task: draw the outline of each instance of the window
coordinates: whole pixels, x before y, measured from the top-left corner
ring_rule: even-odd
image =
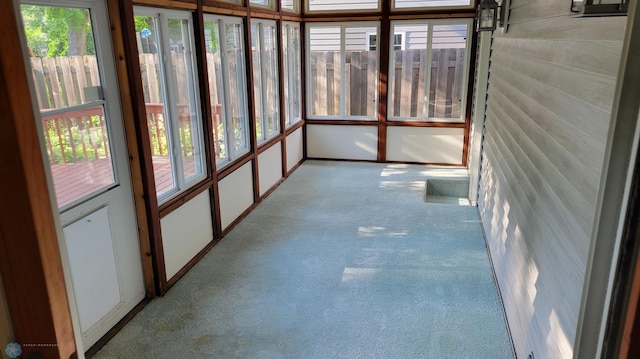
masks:
[[[629,0],[572,0],[571,8],[571,12],[575,14],[575,16],[603,16],[626,15],[629,7]]]
[[[300,0],[281,0],[280,5],[281,3],[281,9],[285,11],[294,12],[298,13],[300,8]]]
[[[211,107],[215,157],[217,166],[221,166],[234,160],[249,151],[248,130],[247,100],[244,40],[242,19],[237,18],[219,17],[205,15],[204,27],[205,31],[206,54],[210,94],[209,102]]]
[[[351,11],[356,12],[380,10],[380,0],[348,0],[344,1],[336,0],[309,0],[307,3],[307,8],[308,12],[344,12]]]
[[[434,8],[466,7],[470,7],[472,4],[472,0],[393,0],[393,9],[405,9]]]
[[[276,21],[258,20],[252,21],[251,28],[252,55],[253,63],[253,79],[255,106],[256,135],[259,143],[275,136],[280,133],[279,88],[279,77],[277,60],[277,48],[278,44],[276,32]]]
[[[262,7],[273,8],[271,9],[275,8],[275,4],[274,0],[250,0],[251,7],[256,5]]]
[[[391,48],[389,76],[389,119],[438,122],[464,122],[468,77],[470,34],[472,24],[470,20],[419,20],[415,21],[396,21],[391,24],[392,30],[395,34],[404,33],[404,48]]]
[[[377,112],[378,66],[378,55],[377,48],[371,51],[367,43],[369,39],[368,34],[373,34],[377,37],[379,31],[377,22],[363,22],[358,24],[332,23],[308,23],[307,28],[307,80],[307,117],[313,119],[375,120]]]
[[[285,114],[285,122],[288,127],[301,120],[301,115],[302,111],[301,106],[301,84],[300,77],[302,76],[301,63],[300,25],[295,23],[283,23],[283,62],[284,86]]]
[[[204,163],[202,123],[198,100],[198,91],[193,53],[193,42],[191,16],[189,12],[139,8],[134,9],[136,30],[150,137],[152,148],[156,190],[159,202],[165,201],[206,177],[206,168]]]
[[[393,49],[396,50],[404,50],[404,38],[405,34],[403,33],[396,33],[393,37]],[[375,34],[367,34],[368,36],[367,41],[367,48],[371,51],[375,51],[377,47],[377,35]]]

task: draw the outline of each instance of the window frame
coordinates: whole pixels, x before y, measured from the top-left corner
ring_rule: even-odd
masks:
[[[405,50],[405,42],[406,34],[405,30],[400,32],[394,32],[393,36],[394,42],[393,47],[394,51],[396,46],[400,46],[400,50]],[[376,50],[371,50],[372,45],[371,44],[371,40],[372,36],[375,36],[376,41],[374,45],[374,49],[377,49],[377,34],[369,32],[367,33],[366,46],[370,51],[374,51]],[[400,35],[400,44],[395,44],[395,36],[398,36],[396,35]]]
[[[389,53],[389,66],[388,71],[389,85],[387,113],[387,122],[403,123],[412,121],[423,123],[443,123],[458,124],[466,122],[468,93],[469,87],[470,56],[472,49],[472,39],[474,28],[473,26],[474,18],[459,18],[455,19],[428,19],[406,20],[391,20],[389,28],[391,32],[397,24],[410,25],[428,25],[428,31],[426,63],[430,64],[432,60],[433,42],[433,26],[463,24],[467,25],[466,34],[466,45],[464,57],[464,66],[462,70],[463,75],[460,101],[461,105],[460,110],[461,114],[459,118],[447,118],[411,117],[393,116],[395,74],[394,65],[394,48],[390,46]],[[425,81],[425,86],[430,86],[431,82],[431,71],[427,71]],[[425,90],[427,97],[427,107],[429,99],[429,91]]]
[[[166,130],[167,138],[167,144],[172,175],[174,179],[173,187],[159,194],[155,188],[158,204],[161,205],[178,196],[209,177],[206,153],[203,118],[201,108],[200,92],[198,79],[199,75],[196,56],[195,32],[193,14],[188,11],[147,7],[141,6],[133,6],[134,16],[140,16],[153,17],[159,32],[158,38],[160,47],[159,60],[161,71],[159,75],[159,83],[162,88],[162,95],[164,107],[164,114],[167,118],[165,122],[169,128]],[[185,175],[181,156],[175,153],[180,151],[179,117],[176,112],[177,106],[177,99],[172,90],[174,75],[167,51],[171,49],[168,25],[169,19],[182,20],[187,20],[189,27],[189,40],[190,49],[185,49],[190,56],[189,63],[191,75],[188,84],[192,86],[193,93],[190,101],[193,107],[189,109],[193,111],[198,132],[198,137],[192,135],[194,158],[199,151],[200,155],[195,159],[196,174],[188,179]]]
[[[252,19],[249,31],[253,32],[253,25],[258,25],[258,41],[260,45],[259,59],[260,63],[260,100],[260,120],[262,136],[258,138],[257,125],[254,131],[258,145],[260,145],[281,134],[283,130],[280,122],[282,117],[280,106],[281,97],[280,90],[280,79],[279,58],[278,51],[280,47],[278,33],[280,30],[276,21],[272,20],[258,18]],[[274,37],[274,53],[275,57],[274,65],[276,70],[275,79],[275,90],[276,100],[275,108],[277,112],[277,118],[274,122],[278,128],[274,131],[268,131],[268,112],[267,108],[268,98],[266,82],[265,48],[264,27],[271,27],[275,30]],[[254,111],[256,118],[253,119],[256,124],[258,115],[256,103],[258,100],[255,91],[255,73],[253,73],[254,79],[252,86],[252,91],[254,95]],[[253,72],[256,58],[252,58],[253,62],[251,71]],[[250,56],[253,56],[253,48]],[[252,41],[254,40],[252,32]]]
[[[204,14],[203,19],[204,23],[218,23],[218,41],[228,35],[225,26],[229,24],[239,25],[242,32],[242,38],[240,43],[243,51],[243,76],[244,80],[238,90],[245,94],[244,107],[240,109],[244,115],[242,120],[246,145],[244,149],[237,151],[234,146],[230,146],[231,141],[235,141],[234,126],[233,121],[231,99],[229,94],[230,84],[228,69],[227,45],[225,41],[219,41],[218,45],[220,48],[220,59],[222,70],[223,101],[224,106],[221,115],[224,122],[225,144],[226,158],[216,162],[216,169],[220,169],[225,167],[234,162],[251,151],[251,145],[249,127],[249,120],[250,116],[248,108],[249,97],[247,84],[248,80],[246,75],[247,63],[247,54],[245,46],[245,36],[246,28],[244,18],[239,17],[223,16],[215,14]],[[209,67],[206,71],[212,71]]]
[[[290,65],[286,65],[291,61],[295,61],[295,59],[289,58],[297,56],[297,60],[300,71],[299,77],[303,77],[302,68],[302,46],[301,42],[302,38],[302,28],[300,23],[283,21],[282,24],[283,40],[282,45],[283,47],[282,52],[283,56],[288,55],[283,60],[283,82],[285,79],[284,88],[288,91],[283,94],[284,100],[285,111],[284,115],[286,128],[289,128],[302,120],[303,111],[302,104],[302,86],[298,85],[299,92],[297,92],[298,102],[298,106],[293,105],[295,104],[286,96],[288,93],[290,98],[292,91],[292,83],[296,82],[296,78],[290,75]],[[297,53],[286,52],[284,48],[285,30],[285,26],[289,26],[287,30],[294,29],[298,34]],[[290,45],[291,37],[291,31],[286,31],[287,47]],[[299,116],[291,119],[291,115],[296,107],[298,111]]]
[[[372,116],[354,116],[346,114],[346,80],[346,45],[346,28],[366,28],[375,27],[377,30],[377,38],[380,38],[381,26],[381,21],[359,21],[357,22],[320,22],[306,23],[305,30],[305,77],[305,89],[306,93],[305,100],[305,110],[306,118],[314,120],[357,121],[377,121],[377,111],[379,103],[378,93],[379,89],[380,59],[380,51],[378,46],[376,49],[376,84],[374,93],[376,113]],[[312,28],[319,28],[322,27],[340,27],[340,80],[340,114],[336,115],[316,115],[312,114],[313,83],[311,77],[311,44],[310,37]],[[365,41],[368,42],[369,34],[374,34],[368,30],[365,34]]]
[[[254,0],[246,0],[247,5],[249,5],[251,7],[275,10],[276,8],[276,0],[264,0],[268,3],[265,5],[257,3],[254,3]]]

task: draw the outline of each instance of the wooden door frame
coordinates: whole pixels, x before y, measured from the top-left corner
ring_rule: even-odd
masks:
[[[10,0],[0,15],[0,46],[6,54],[15,54],[0,58],[0,112],[4,113],[0,125],[0,181],[0,237],[0,273],[2,277],[16,342],[38,344],[53,344],[49,346],[22,346],[23,358],[38,353],[44,357],[68,358],[77,355],[71,316],[62,267],[54,211],[41,152],[40,139],[28,84],[27,70],[23,56],[18,20],[18,8]]]

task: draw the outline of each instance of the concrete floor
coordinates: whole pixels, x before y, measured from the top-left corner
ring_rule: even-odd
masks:
[[[286,181],[215,247],[163,297],[155,299],[98,353],[95,358],[483,358],[514,358],[476,207],[424,202],[424,179],[428,176],[466,176],[466,170],[406,165],[313,161],[307,161]]]

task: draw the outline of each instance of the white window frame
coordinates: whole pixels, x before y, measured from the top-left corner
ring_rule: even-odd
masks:
[[[274,50],[278,49],[279,44],[278,35],[279,28],[275,20],[256,19],[252,19],[251,26],[257,25],[260,47],[260,61],[261,89],[260,93],[261,99],[261,104],[260,109],[262,112],[260,116],[262,131],[262,137],[257,137],[257,128],[256,131],[256,136],[258,144],[265,142],[277,136],[282,133],[280,121],[282,114],[280,110],[280,100],[281,100],[279,83],[280,73],[278,62],[278,51],[274,52],[275,56],[276,76],[276,108],[278,112],[278,116],[276,120],[277,128],[275,131],[268,131],[268,112],[266,104],[268,100],[266,88],[266,78],[267,70],[265,67],[265,57],[264,27],[272,27],[275,29]],[[253,56],[253,50],[250,55]]]
[[[347,85],[346,80],[346,28],[364,28],[375,27],[379,36],[381,26],[379,21],[367,21],[363,22],[337,22],[307,23],[305,27],[306,29],[305,33],[306,79],[306,119],[334,120],[377,120],[377,115],[371,116],[354,116],[346,114],[346,89]],[[340,70],[340,115],[313,115],[311,107],[313,94],[312,90],[311,67],[311,54],[310,29],[321,27],[340,27],[340,59],[341,63]],[[376,48],[376,79],[379,75],[380,57],[379,48]],[[378,86],[376,82],[375,95],[376,103],[375,107],[377,108],[378,102]],[[366,32],[366,41],[368,42],[370,32]]]
[[[192,15],[189,11],[172,10],[134,6],[134,16],[156,17],[158,20],[156,25],[160,34],[159,39],[159,44],[162,50],[159,59],[162,70],[160,81],[163,89],[162,93],[165,114],[168,118],[167,123],[167,145],[170,149],[169,154],[172,173],[175,182],[173,188],[158,195],[158,203],[161,204],[176,196],[207,178],[207,167],[204,154],[203,122],[200,105],[199,87],[195,53],[195,45],[193,21]],[[197,136],[192,135],[194,157],[196,157],[196,170],[197,174],[187,179],[183,172],[182,157],[180,153],[180,140],[178,118],[176,111],[176,100],[171,89],[173,87],[169,57],[170,44],[168,33],[168,19],[187,20],[190,26],[189,37],[190,49],[187,49],[190,59],[193,78],[189,79],[194,91],[192,100],[194,114],[198,127],[194,126],[193,130],[197,129]]]
[[[288,82],[283,85],[288,88],[289,98],[285,98],[285,121],[287,128],[302,120],[302,89],[299,85],[300,93],[297,94],[299,100],[297,106],[295,104],[291,99],[292,88],[296,87],[291,85],[298,80],[299,82],[299,77],[301,77],[302,73],[296,74],[299,75],[289,73],[287,77]],[[290,63],[296,60],[292,57],[298,56],[297,62],[302,66],[302,47],[300,42],[298,44],[298,54],[287,53],[288,58],[284,59],[283,64]],[[283,22],[282,27],[282,31],[285,32],[285,26],[290,26],[286,29],[297,31],[300,41],[302,38],[302,36],[300,23],[292,22]],[[291,114],[295,111],[296,107],[300,116],[294,118],[290,118]],[[291,32],[287,32],[287,40],[291,42]],[[283,42],[282,46],[284,46]],[[283,53],[284,55],[284,48]]]
[[[245,47],[244,38],[246,29],[242,18],[204,14],[204,22],[212,22],[218,24],[218,45],[220,49],[222,71],[222,81],[225,91],[223,91],[224,103],[222,117],[222,121],[224,121],[226,154],[226,158],[216,163],[216,168],[221,168],[236,160],[240,157],[250,152],[251,148],[249,132],[249,117],[248,104],[249,98],[247,90],[247,78],[246,74],[247,64],[247,51]],[[226,47],[226,41],[222,41],[226,38],[226,24],[231,24],[240,25],[242,32],[242,42],[244,57],[244,79],[240,91],[245,94],[244,108],[241,109],[244,115],[242,119],[247,144],[245,148],[239,151],[235,151],[235,146],[229,145],[235,141],[235,137],[231,101],[229,92],[225,90],[230,88],[230,83],[228,69],[228,61]]]
[[[427,19],[423,20],[393,20],[390,24],[390,31],[393,31],[395,25],[428,25],[427,56],[426,64],[431,64],[432,58],[432,51],[433,27],[443,25],[467,24],[466,37],[466,50],[464,56],[464,62],[461,99],[461,115],[459,119],[446,119],[423,117],[396,117],[391,115],[393,110],[392,105],[394,102],[393,94],[395,91],[389,85],[388,104],[387,108],[388,114],[388,121],[413,121],[428,122],[451,123],[464,123],[466,118],[468,89],[469,83],[470,56],[472,44],[473,19],[440,19],[430,20]],[[389,48],[389,67],[388,72],[389,84],[395,84],[395,74],[393,59],[393,54],[394,48]],[[426,97],[425,106],[428,106],[430,93],[429,88],[431,81],[431,71],[427,71],[424,83]]]

